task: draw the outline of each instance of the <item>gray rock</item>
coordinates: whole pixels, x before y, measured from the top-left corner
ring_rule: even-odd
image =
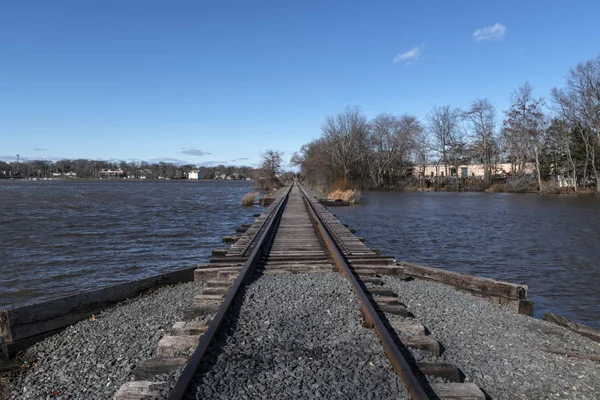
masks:
[[[385,277],[386,284],[399,294],[399,300],[406,304],[419,321],[443,344],[446,350],[440,357],[417,351],[410,352],[418,359],[430,362],[438,361],[452,363],[461,369],[466,376],[465,381],[475,383],[495,400],[508,399],[598,399],[600,391],[600,363],[551,354],[541,351],[541,346],[596,354],[600,353],[600,346],[595,342],[555,325],[516,313],[498,305],[477,298],[444,285],[416,280],[409,282],[389,277]]]

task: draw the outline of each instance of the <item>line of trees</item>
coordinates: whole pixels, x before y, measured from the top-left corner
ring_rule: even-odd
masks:
[[[75,173],[77,178],[100,178],[102,170],[118,170],[122,171],[121,177],[126,178],[138,179],[142,178],[149,179],[185,179],[191,170],[198,170],[204,178],[211,179],[224,175],[229,176],[234,176],[241,180],[247,177],[254,179],[258,172],[255,168],[247,166],[236,166],[222,165],[197,167],[191,164],[183,165],[161,162],[155,163],[143,162],[113,162],[85,159],[49,161],[45,160],[25,160],[9,163],[0,161],[0,178],[48,178],[56,174],[64,174]]]
[[[465,111],[448,105],[433,107],[423,123],[411,114],[394,115],[383,112],[369,121],[358,106],[350,107],[335,116],[328,116],[322,125],[320,137],[302,146],[301,150],[292,156],[291,163],[300,167],[301,177],[313,185],[328,188],[376,187],[397,186],[411,177],[425,165],[433,163],[443,165],[446,178],[451,170],[455,175],[460,165],[479,164],[483,166],[483,184],[491,185],[495,164],[510,163],[512,171],[518,171],[528,182],[533,181],[541,193],[548,179],[568,177],[569,185],[576,190],[581,186],[593,186],[600,192],[600,56],[580,64],[570,70],[563,87],[552,89],[550,101],[534,96],[532,86],[526,82],[511,94],[511,106],[500,115],[487,98],[474,99]],[[527,166],[533,166],[533,174],[524,172]]]

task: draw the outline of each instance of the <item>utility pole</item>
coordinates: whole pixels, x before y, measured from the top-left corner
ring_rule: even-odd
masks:
[[[18,175],[19,173],[19,161],[20,155],[18,154],[16,155],[17,159],[17,163],[15,175]]]

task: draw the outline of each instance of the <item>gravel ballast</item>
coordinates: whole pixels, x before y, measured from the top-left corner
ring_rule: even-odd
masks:
[[[32,366],[14,378],[10,385],[12,389],[12,399],[110,399],[122,384],[130,380],[133,370],[141,361],[154,355],[158,341],[171,327],[173,323],[181,319],[183,309],[190,304],[194,295],[201,293],[203,285],[192,282],[152,290],[141,296],[123,302],[91,319],[82,321],[51,337],[35,345],[26,351],[24,359],[32,361]]]
[[[472,381],[494,399],[600,399],[600,363],[548,353],[541,350],[542,346],[588,354],[600,354],[600,344],[548,322],[517,314],[501,306],[477,298],[440,284],[415,280],[410,282],[388,277],[385,283],[398,294],[399,300],[405,303],[419,322],[426,326],[445,347],[445,352],[439,357],[432,357],[420,352],[413,352],[416,359],[443,361],[455,364],[464,372],[467,381]]]
[[[338,273],[318,274],[287,274],[262,276],[247,287],[243,297],[237,300],[232,318],[228,318],[203,364],[188,394],[188,398],[243,399],[402,399],[408,397],[403,383],[393,370],[375,333],[361,326],[359,302],[347,281]]]

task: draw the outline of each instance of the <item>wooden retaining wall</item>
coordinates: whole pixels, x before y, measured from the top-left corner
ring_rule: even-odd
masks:
[[[0,347],[5,356],[10,358],[20,351],[67,327],[102,311],[114,304],[139,294],[149,289],[161,286],[193,281],[195,266],[134,281],[98,289],[44,302],[6,310],[0,311]]]
[[[470,293],[473,295],[507,307],[521,314],[532,316],[534,305],[532,301],[527,300],[527,286],[503,281],[463,274],[456,272],[404,262],[400,262],[396,264],[403,269],[402,276],[406,279],[411,278],[437,282],[451,286],[461,291]]]

